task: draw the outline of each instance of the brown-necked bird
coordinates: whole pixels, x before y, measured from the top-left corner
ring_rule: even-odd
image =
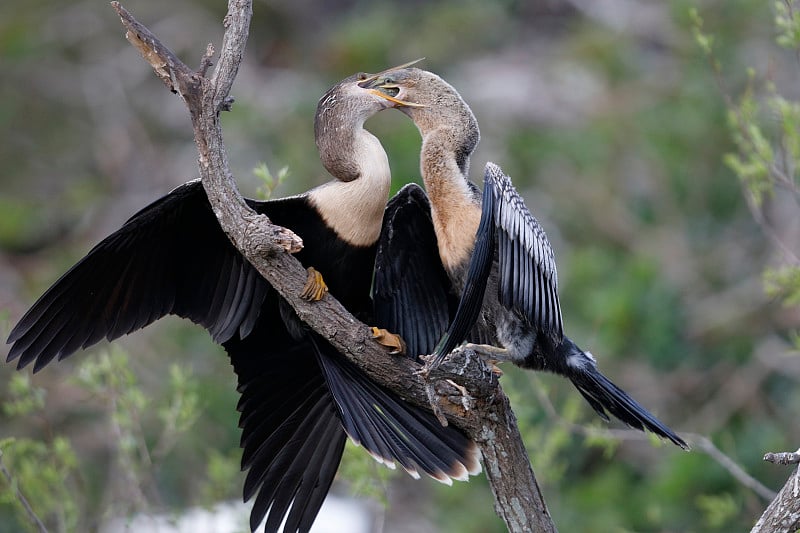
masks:
[[[477,119],[457,91],[437,75],[417,68],[398,68],[361,82],[364,89],[381,91],[393,104],[413,120],[422,137],[420,167],[429,202],[419,187],[409,186],[401,192],[415,207],[406,224],[422,235],[434,234],[436,247],[418,248],[413,240],[404,235],[382,239],[379,248],[375,292],[386,300],[378,310],[383,324],[392,331],[407,328],[416,314],[437,314],[429,309],[447,309],[453,294],[462,294],[451,324],[434,351],[431,366],[438,365],[451,350],[466,339],[483,344],[471,346],[493,360],[509,360],[522,368],[552,372],[568,378],[602,419],[608,420],[608,412],[635,429],[648,430],[688,450],[685,442],[600,372],[595,358],[564,335],[557,286],[557,274],[553,251],[544,231],[500,168],[490,162],[485,169],[484,194],[468,179],[470,157],[480,138]],[[392,258],[401,257],[406,249],[413,250],[417,270],[404,273],[405,277],[427,279],[428,286],[407,286],[398,281]]]
[[[242,465],[248,471],[244,487],[244,499],[256,498],[250,517],[252,530],[267,516],[265,531],[277,531],[285,519],[284,532],[308,531],[332,483],[348,435],[377,459],[392,467],[397,463],[417,478],[421,472],[447,483],[481,471],[476,444],[453,427],[443,428],[431,413],[411,406],[368,379],[329,344],[303,324],[288,305],[231,244],[219,226],[200,181],[182,185],[132,216],[121,228],[103,240],[46,291],[10,332],[8,361],[18,360],[18,369],[33,363],[34,371],[105,339],[110,341],[144,327],[167,314],[179,315],[203,326],[227,352],[238,379]],[[357,84],[372,78],[363,74],[349,77],[329,90],[319,101],[315,121],[316,143],[324,166],[335,179],[300,195],[268,201],[246,200],[250,207],[300,236],[305,246],[296,256],[309,270],[309,296],[318,299],[324,295],[324,279],[331,293],[358,318],[369,321],[373,316],[370,294],[376,249],[391,181],[388,160],[380,141],[363,127],[366,120],[391,102]]]

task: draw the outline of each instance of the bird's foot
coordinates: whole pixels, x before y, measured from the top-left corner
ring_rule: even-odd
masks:
[[[440,402],[441,398],[446,398],[449,402],[460,406],[466,413],[472,409],[472,403],[473,399],[466,388],[447,378],[444,382],[455,389],[455,393],[446,392],[446,396],[440,396],[442,393],[441,389],[437,394],[436,385],[432,382],[425,383],[425,389],[431,409],[433,413],[442,426],[448,426],[448,422],[442,408]]]
[[[374,327],[371,328],[372,334],[372,338],[374,339],[380,344],[391,349],[389,353],[393,355],[406,354],[406,344],[402,338],[399,335],[391,333],[385,329]]]
[[[470,349],[476,353],[490,368],[492,372],[499,377],[503,375],[502,370],[496,365],[511,360],[509,350],[505,348],[501,348],[491,345],[467,343],[463,347],[463,349]]]
[[[312,267],[307,267],[308,277],[300,297],[308,301],[319,301],[328,292],[328,288],[323,279],[322,274]]]
[[[473,398],[465,387],[456,383],[453,380],[447,379],[446,382],[455,388],[458,392],[458,394],[448,396],[448,400],[452,403],[460,405],[465,412],[472,410]]]

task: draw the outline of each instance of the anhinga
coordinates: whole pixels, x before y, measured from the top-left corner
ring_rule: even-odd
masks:
[[[686,449],[688,444],[599,372],[595,358],[564,335],[557,286],[556,266],[553,251],[543,230],[499,167],[491,163],[486,165],[484,195],[468,179],[469,158],[480,138],[476,117],[455,89],[435,74],[415,68],[402,68],[388,71],[361,84],[367,90],[379,90],[414,121],[422,137],[420,168],[430,203],[429,216],[418,215],[425,200],[419,188],[409,187],[406,196],[413,199],[413,218],[420,234],[434,232],[437,246],[433,253],[415,250],[416,272],[405,271],[405,278],[413,278],[419,272],[447,272],[446,287],[442,288],[440,275],[430,275],[430,286],[411,288],[399,282],[391,259],[402,256],[404,248],[416,246],[401,236],[381,240],[376,276],[376,293],[385,297],[383,321],[390,330],[400,330],[407,337],[410,317],[418,313],[436,315],[431,309],[445,309],[451,304],[442,293],[463,294],[450,328],[436,347],[431,364],[438,365],[448,353],[466,338],[478,343],[490,343],[501,346],[473,345],[480,352],[495,360],[509,360],[522,368],[552,372],[567,377],[600,416],[608,421],[607,411],[634,428],[650,431]]]
[[[407,404],[368,379],[330,345],[304,325],[289,306],[231,244],[219,226],[200,181],[186,183],[135,214],[121,228],[103,240],[46,291],[10,332],[8,361],[18,360],[18,369],[34,362],[34,373],[56,358],[60,360],[105,338],[110,341],[141,328],[170,313],[202,325],[227,351],[238,381],[243,470],[248,469],[244,490],[245,501],[256,496],[250,520],[253,530],[267,516],[265,531],[277,531],[285,518],[284,531],[308,531],[334,479],[347,435],[390,468],[397,462],[416,478],[422,472],[446,483],[480,472],[477,445],[455,429],[442,427],[432,414]],[[385,99],[357,85],[368,77],[362,74],[347,78],[329,90],[318,102],[314,134],[324,167],[336,178],[301,195],[268,201],[246,200],[250,207],[303,238],[305,248],[295,255],[309,269],[309,296],[319,299],[324,293],[320,272],[333,296],[361,320],[373,319],[370,293],[376,248],[390,185],[390,167],[381,143],[363,127],[365,121],[390,103]]]

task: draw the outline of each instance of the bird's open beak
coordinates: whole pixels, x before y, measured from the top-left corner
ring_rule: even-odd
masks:
[[[399,106],[417,108],[425,107],[424,105],[399,99],[389,92],[397,94],[400,88],[396,83],[381,79],[383,75],[388,72],[408,67],[424,59],[423,57],[410,62],[390,68],[375,74],[368,75],[363,79],[359,81],[358,86],[370,90],[368,91]]]
[[[402,100],[394,97],[382,91],[382,89],[396,89],[398,88],[396,84],[384,84],[380,85],[377,85],[377,88],[370,88],[368,91],[387,100],[396,104],[396,105],[404,107],[421,108],[425,107],[425,105]]]

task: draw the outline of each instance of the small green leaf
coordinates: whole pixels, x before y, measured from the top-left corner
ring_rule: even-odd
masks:
[[[800,305],[800,267],[794,266],[787,266],[776,269],[766,269],[763,276],[764,289],[767,295],[773,298],[779,298],[786,306],[795,306]]]
[[[274,190],[286,180],[289,175],[289,169],[287,165],[280,169],[276,177],[272,173],[266,163],[260,162],[253,170],[253,174],[262,181],[262,185],[257,188],[256,194],[259,199],[266,200],[272,197]]]

